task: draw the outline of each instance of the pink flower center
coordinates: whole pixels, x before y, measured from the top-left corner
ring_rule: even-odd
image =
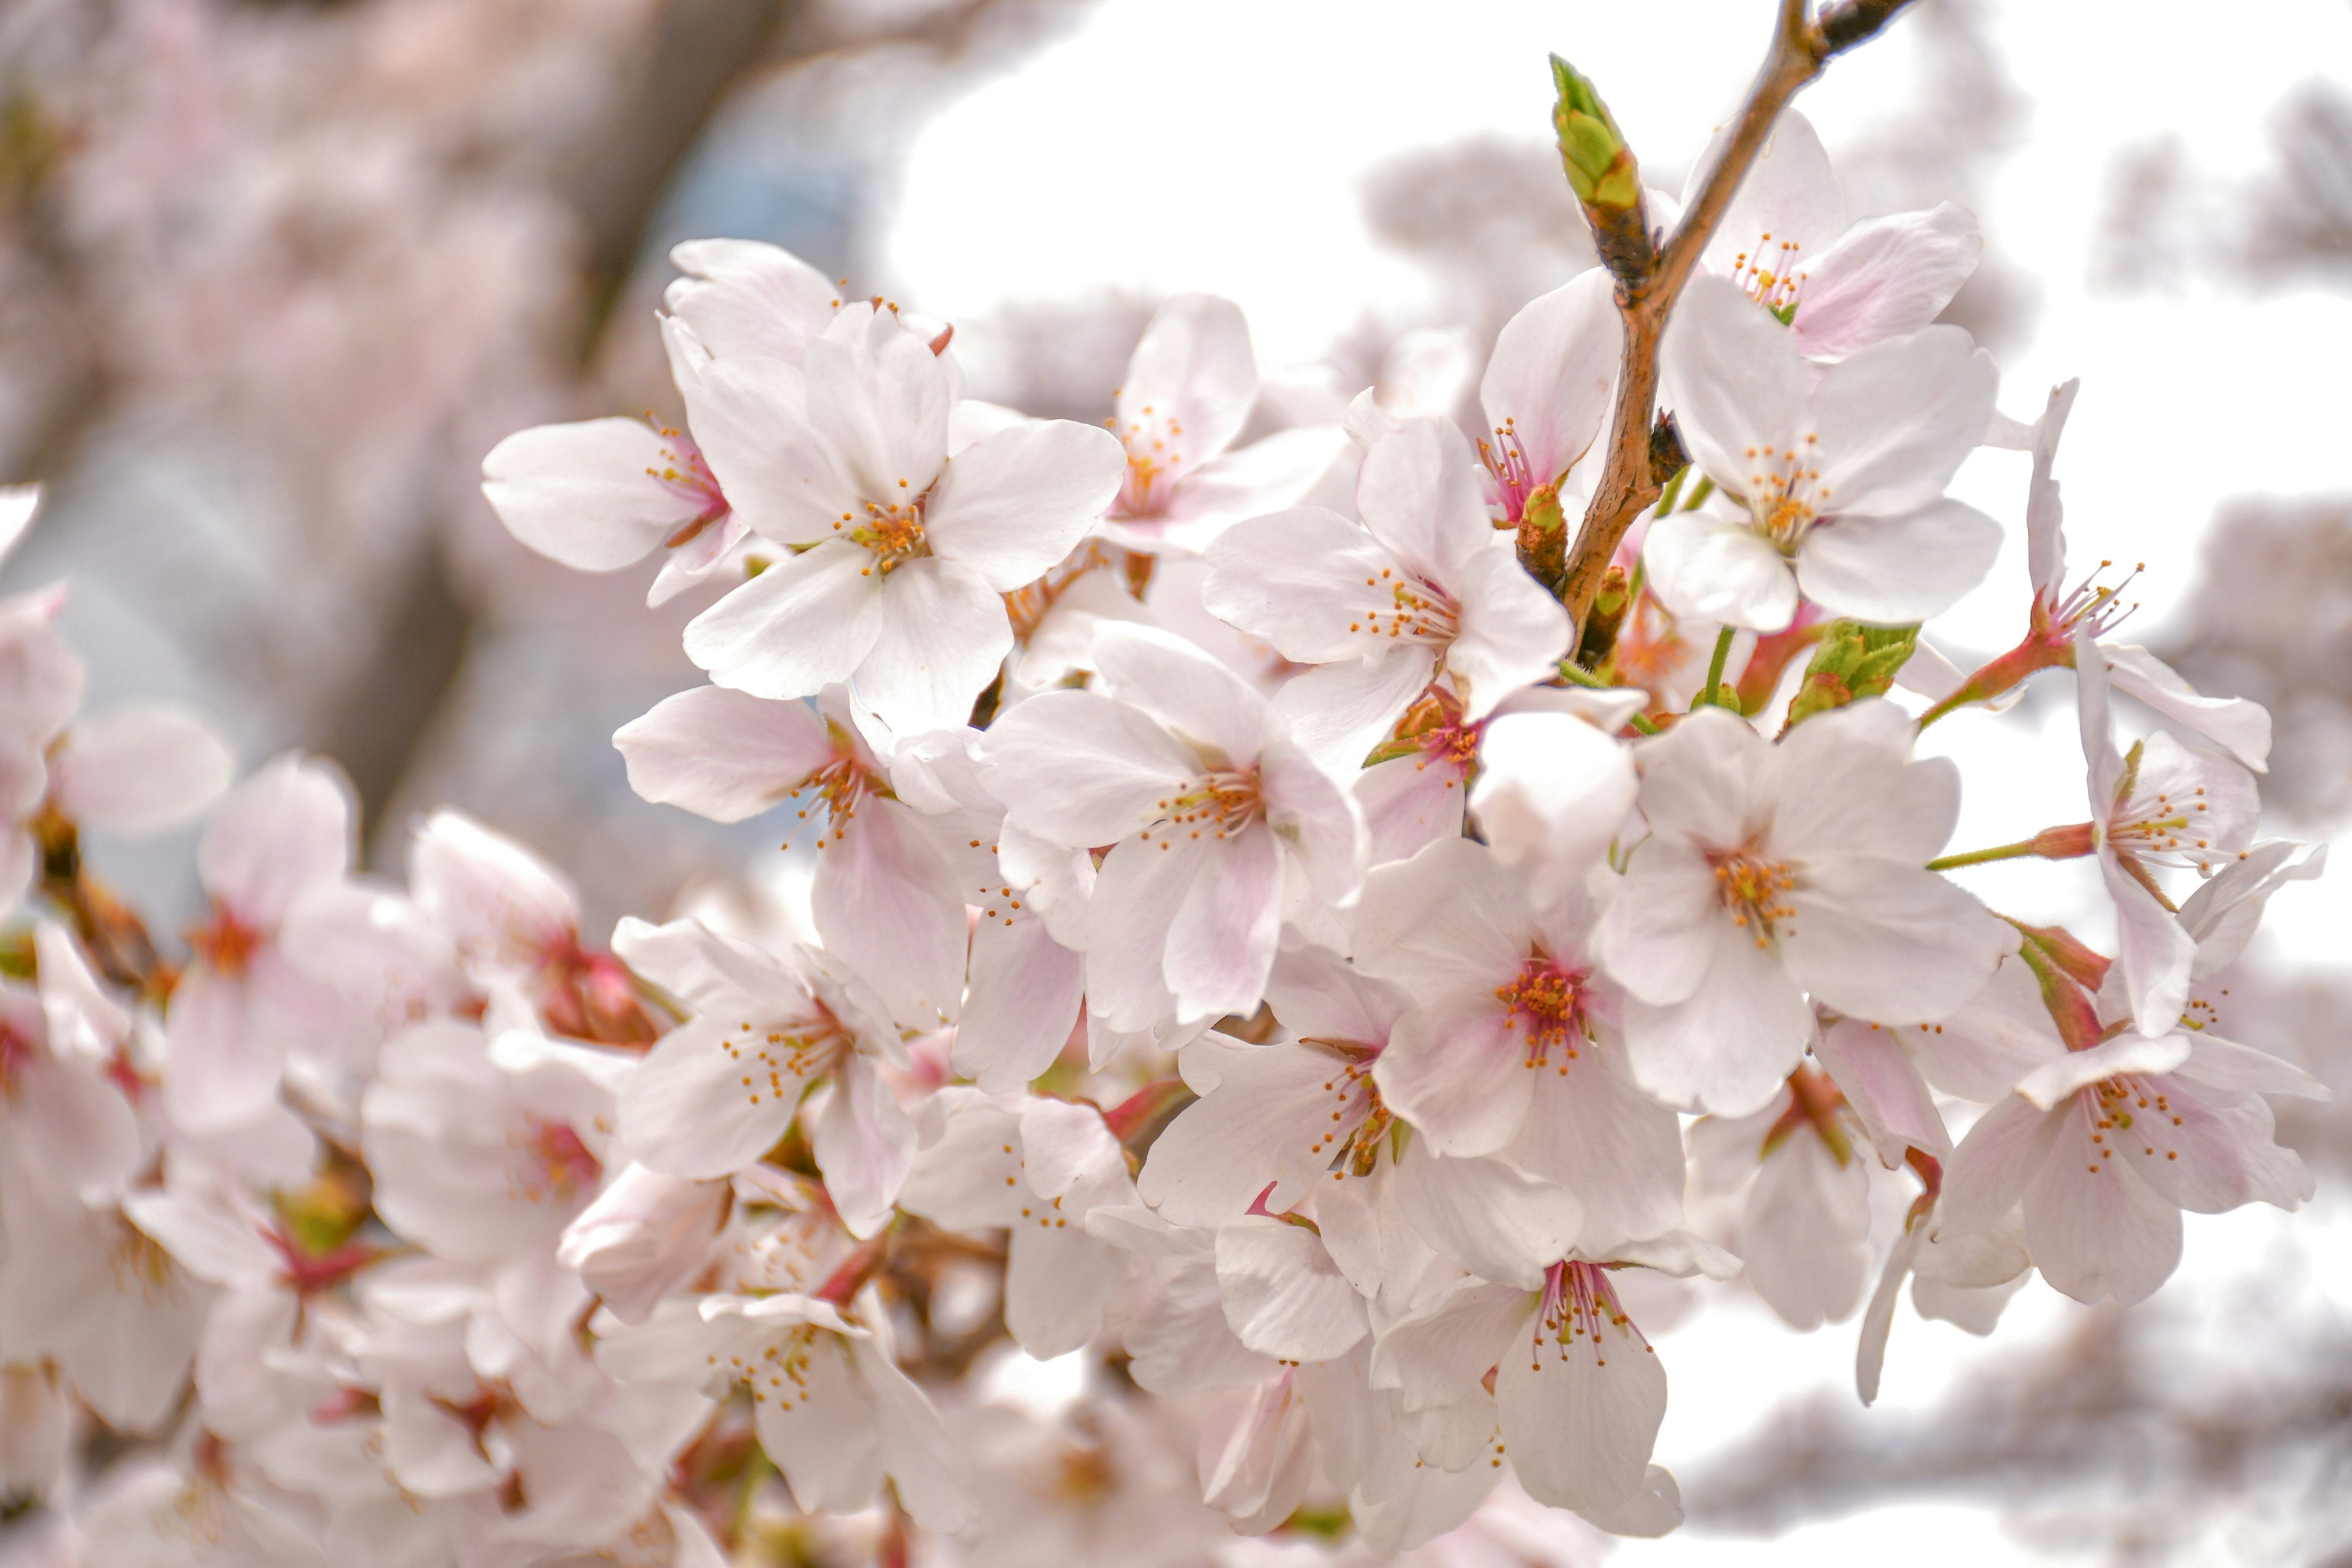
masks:
[[[820,1004],[817,1017],[807,1022],[761,1027],[745,1021],[722,1040],[722,1047],[740,1068],[740,1086],[751,1106],[796,1101],[803,1088],[834,1068],[855,1047],[851,1035]]]
[[[593,1190],[602,1176],[602,1165],[569,1124],[530,1118],[524,1130],[509,1134],[509,1142],[520,1157],[512,1180],[510,1191],[529,1203],[566,1202],[581,1193]]]
[[[1142,417],[1121,429],[1116,417],[1105,423],[1120,439],[1127,451],[1127,469],[1119,494],[1111,510],[1111,516],[1130,519],[1146,519],[1161,515],[1167,508],[1178,477],[1174,467],[1181,461],[1182,452],[1170,448],[1184,433],[1180,420],[1173,416],[1159,416],[1152,405],[1141,408]]]
[[[1564,1075],[1586,1037],[1584,984],[1590,971],[1566,967],[1539,949],[1536,949],[1515,978],[1496,989],[1494,994],[1508,1009],[1504,1028],[1521,1033],[1526,1053],[1524,1065],[1532,1070],[1548,1065],[1555,1047],[1563,1052],[1556,1070]]]
[[[1479,453],[1490,477],[1493,500],[1504,513],[1497,526],[1516,526],[1523,515],[1528,497],[1546,481],[1534,474],[1512,419],[1507,417],[1502,425],[1494,428],[1492,440],[1479,439]]]
[[[1536,1320],[1531,1346],[1532,1370],[1542,1371],[1542,1351],[1548,1338],[1554,1344],[1556,1359],[1565,1360],[1576,1342],[1588,1340],[1601,1350],[1595,1363],[1606,1366],[1604,1325],[1622,1331],[1649,1349],[1621,1306],[1604,1267],[1582,1261],[1566,1261],[1554,1265],[1547,1274],[1540,1310]]]
[[[241,975],[266,938],[257,929],[245,922],[225,900],[214,900],[212,919],[207,924],[187,932],[188,943],[215,973],[225,976]]]
[[[2087,626],[2094,641],[2108,637],[2139,606],[2136,601],[2126,605],[2119,596],[2145,569],[2145,563],[2137,563],[2114,585],[2103,584],[2099,580],[2115,563],[2105,559],[2074,588],[2052,605],[2038,595],[2032,612],[2045,637],[2058,645],[2070,645],[2076,628]]]
[[[812,812],[822,809],[828,814],[831,838],[838,842],[854,818],[860,805],[868,795],[887,795],[887,789],[865,763],[855,742],[836,724],[828,720],[827,728],[835,747],[832,759],[804,778],[789,792],[790,798],[799,800],[808,791],[816,798],[796,814],[799,820],[806,820]],[[824,844],[824,835],[819,835],[819,847]]]
[[[1785,554],[1794,554],[1832,495],[1830,488],[1819,485],[1820,469],[1812,465],[1817,435],[1808,432],[1800,448],[1748,447],[1745,455],[1752,466],[1746,497],[1756,531]]]
[[[665,426],[658,429],[664,442],[662,467],[646,468],[646,472],[667,489],[698,508],[696,516],[664,541],[667,548],[677,548],[692,541],[731,509],[707,461],[693,439],[677,428]]]

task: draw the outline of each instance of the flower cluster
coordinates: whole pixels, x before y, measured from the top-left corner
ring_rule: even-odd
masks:
[[[2322,856],[2253,834],[2269,721],[2116,642],[2113,591],[2067,585],[2054,458],[2073,385],[2029,428],[1999,416],[1992,359],[1937,316],[1976,258],[1973,223],[1950,207],[1845,227],[1819,142],[1785,116],[1665,331],[1659,369],[1687,463],[1622,550],[1610,605],[1572,611],[1540,552],[1598,485],[1627,341],[1607,270],[1533,300],[1502,332],[1478,389],[1479,435],[1358,398],[1342,426],[1260,429],[1255,358],[1234,305],[1188,295],[1152,320],[1101,429],[967,400],[950,330],[748,241],[681,246],[660,322],[686,423],[604,418],[515,434],[485,462],[488,500],[524,543],[583,571],[651,571],[650,599],[699,595],[683,647],[707,675],[614,737],[638,795],[725,823],[763,817],[814,866],[801,907],[699,902],[593,942],[567,879],[531,851],[451,812],[415,826],[402,888],[359,871],[351,793],[330,763],[289,754],[242,780],[200,722],[153,708],[83,718],[53,589],[0,607],[0,755],[9,780],[0,1034],[0,1487],[49,1505],[58,1562],[188,1563],[1243,1563],[1274,1531],[1376,1557],[1570,1530],[1657,1535],[1681,1520],[1675,1479],[1652,1461],[1670,1376],[1649,1336],[1698,1280],[1740,1279],[1796,1329],[1862,1315],[1857,1382],[1874,1396],[1897,1300],[1983,1333],[2032,1271],[2079,1300],[2145,1299],[2179,1260],[2182,1215],[2311,1195],[2264,1097],[2319,1092],[2300,1070],[2219,1036],[2205,984],[2247,945],[2267,897]],[[1950,857],[1961,769],[1914,750],[1922,725],[2069,667],[2081,710],[2089,820]],[[1963,458],[1988,440],[2032,448],[2021,643],[1965,678],[1916,637],[1990,568],[2004,525],[1945,493]],[[81,829],[151,830],[199,817],[206,919],[175,963],[81,864]],[[2119,951],[1994,913],[1945,871],[2026,854],[2095,863]],[[1075,1371],[1056,1409],[1006,1396],[1044,1363]],[[2116,689],[2172,727],[2119,736]]]

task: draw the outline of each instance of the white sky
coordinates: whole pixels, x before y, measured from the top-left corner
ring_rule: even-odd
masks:
[[[1077,35],[940,113],[913,149],[890,270],[927,310],[951,318],[1118,283],[1152,291],[1207,289],[1242,302],[1267,366],[1314,359],[1370,303],[1410,310],[1423,283],[1417,269],[1371,245],[1357,213],[1360,175],[1399,153],[1488,132],[1540,138],[1549,129],[1548,50],[1559,49],[1591,76],[1652,168],[1685,166],[1748,80],[1770,24],[1770,0],[1507,0],[1433,5],[1387,0],[1108,0]],[[2267,117],[2286,89],[2323,69],[2352,80],[2352,10],[2336,0],[2263,0],[2257,26],[2200,0],[2012,0],[1999,27],[2011,76],[2035,102],[2024,145],[2007,163],[1979,218],[2011,257],[2039,275],[2039,335],[2004,367],[2003,408],[2030,417],[2054,380],[2084,380],[2060,461],[2075,555],[2149,563],[2137,593],[2156,626],[2190,584],[2200,532],[2225,497],[2339,486],[2344,404],[2334,366],[2352,362],[2352,300],[2312,293],[2247,301],[2207,288],[2127,300],[2090,295],[2087,268],[2111,157],[2120,147],[2178,132],[2205,172],[2247,171],[2263,161]],[[1659,1458],[1689,1460],[1792,1391],[1850,1383],[1854,1325],[1795,1337],[1751,1310],[1710,1312],[1664,1343],[1676,1389]],[[1885,1548],[1912,1565],[2021,1560],[1985,1513],[1923,1504],[1808,1528],[1768,1547],[1691,1536],[1624,1547],[1627,1565],[1776,1564]],[[2049,721],[1961,719],[1939,733],[1966,747],[1972,795],[1956,845],[2000,842],[2083,813],[2071,710]],[[1801,100],[1834,152],[1902,101],[1915,72],[1901,25],[1841,62]],[[1906,1311],[1897,1319],[1886,1402],[1916,1405],[1984,1362],[1984,1347]],[[1929,630],[1945,642],[1987,651],[2014,641],[2022,610],[2022,538],[2015,536],[1986,586]],[[2334,932],[2352,928],[2352,877],[2283,896],[2271,941],[2300,959],[2336,959]],[[2275,1215],[2189,1216],[2190,1259],[2170,1291],[2199,1290],[2278,1233]],[[2052,919],[2087,909],[2078,867],[1988,867],[1976,885],[2018,913]],[[1987,451],[1964,469],[1958,493],[2015,527],[2021,521],[2023,456]],[[1992,1352],[2071,1322],[2079,1310],[2037,1283],[2016,1301]]]

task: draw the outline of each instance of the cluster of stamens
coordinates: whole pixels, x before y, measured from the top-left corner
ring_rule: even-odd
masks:
[[[1265,808],[1256,768],[1210,770],[1193,788],[1157,802],[1162,819],[1138,836],[1144,842],[1159,842],[1164,851],[1179,837],[1223,839],[1234,837],[1263,817]]]
[[[791,1410],[808,1397],[808,1373],[819,1328],[801,1323],[768,1342],[750,1363],[731,1352],[725,1360],[728,1373],[750,1391],[756,1404],[775,1403],[780,1410]],[[719,1357],[714,1353],[706,1358],[709,1366],[719,1366]]]
[[[1391,640],[1404,637],[1442,646],[1451,643],[1457,632],[1459,609],[1453,598],[1437,587],[1384,566],[1376,577],[1368,575],[1364,584],[1377,591],[1386,588],[1388,604],[1375,603],[1349,622],[1349,632]]]
[[[2169,1106],[2168,1098],[2137,1077],[2125,1076],[2105,1079],[2088,1087],[2085,1106],[2090,1120],[2093,1155],[2087,1173],[2099,1174],[2106,1161],[2137,1144],[2142,1158],[2153,1158],[2159,1151],[2143,1122],[2160,1130],[2168,1119],[2170,1127],[2182,1127],[2185,1120]],[[2167,1161],[2178,1160],[2178,1150],[2163,1150]]]
[[[911,494],[909,481],[902,477],[896,481],[901,494],[885,502],[864,501],[865,518],[845,510],[834,524],[835,531],[870,551],[876,559],[860,572],[868,577],[877,572],[886,576],[905,562],[931,554],[924,525],[925,495]]]
[[[1181,461],[1182,452],[1169,450],[1170,444],[1184,435],[1181,420],[1171,415],[1165,418],[1163,433],[1154,407],[1147,405],[1140,410],[1141,419],[1131,421],[1122,429],[1116,416],[1104,422],[1119,437],[1127,452],[1127,470],[1112,515],[1131,518],[1155,516],[1167,503],[1166,490],[1155,493],[1155,484],[1163,478],[1174,480],[1174,467]]]
[[[1328,1152],[1328,1168],[1335,1181],[1349,1175],[1369,1176],[1375,1168],[1379,1151],[1393,1122],[1393,1114],[1385,1106],[1371,1075],[1373,1058],[1360,1047],[1342,1043],[1308,1039],[1300,1043],[1338,1052],[1341,1064],[1321,1086],[1323,1092],[1332,1097],[1328,1125],[1321,1129],[1307,1149],[1308,1156],[1321,1161]]]
[[[1531,1370],[1542,1370],[1542,1349],[1549,1336],[1559,1360],[1566,1361],[1579,1342],[1590,1342],[1595,1348],[1595,1366],[1606,1366],[1605,1326],[1650,1349],[1621,1306],[1603,1267],[1583,1261],[1567,1261],[1553,1265],[1547,1274],[1541,1305],[1533,1333]]]
[[[509,1132],[508,1145],[519,1157],[509,1174],[509,1196],[528,1203],[565,1202],[584,1192],[593,1192],[602,1176],[602,1164],[569,1124],[530,1118],[525,1127]]]
[[[1749,474],[1747,500],[1757,531],[1784,554],[1794,553],[1832,495],[1830,488],[1819,485],[1820,469],[1813,466],[1817,435],[1806,433],[1801,448],[1748,447],[1745,455],[1756,469]]]
[[[792,1079],[790,1093],[794,1098],[803,1087],[831,1069],[854,1047],[849,1034],[820,1006],[815,1019],[803,1023],[759,1028],[748,1021],[722,1038],[721,1047],[743,1070],[740,1082],[752,1106],[787,1099],[786,1079]]]
[[[1769,859],[1745,849],[1712,857],[1719,904],[1729,912],[1734,925],[1749,932],[1758,947],[1768,947],[1774,939],[1795,932],[1782,930],[1779,923],[1792,919],[1798,911],[1781,897],[1797,885],[1789,863]]]
[[[1523,514],[1528,496],[1544,482],[1534,475],[1513,420],[1507,417],[1502,425],[1494,428],[1491,441],[1483,437],[1477,443],[1481,458],[1492,479],[1496,494],[1496,499],[1503,512],[1497,526],[1515,526]]]
[[[2170,863],[2205,867],[2210,862],[2234,858],[2239,852],[2215,849],[2206,835],[2210,830],[2205,786],[2200,784],[2188,800],[2176,801],[2166,792],[2157,792],[2151,801],[2125,801],[2105,830],[2108,840],[2120,853],[2150,858],[2159,856],[2170,858]]]
[[[1495,989],[1494,995],[1507,1007],[1505,1031],[1520,1033],[1524,1049],[1524,1066],[1532,1070],[1550,1065],[1555,1048],[1562,1052],[1555,1069],[1564,1076],[1585,1039],[1584,985],[1589,972],[1567,968],[1539,948],[1532,950],[1517,977]]]
[[[667,489],[696,506],[696,515],[664,541],[667,547],[677,548],[698,537],[709,524],[727,514],[731,508],[701,451],[692,438],[676,427],[659,426],[657,431],[665,443],[660,468],[647,467],[646,473]]]
[[[805,791],[816,798],[796,812],[796,819],[805,821],[814,810],[827,813],[829,832],[818,834],[818,847],[823,848],[828,837],[837,842],[843,837],[866,794],[886,794],[880,783],[858,758],[854,744],[839,727],[828,720],[828,729],[835,746],[833,756],[827,763],[803,778],[788,792],[790,799],[800,800]]]
[[[1732,273],[1734,281],[1759,304],[1788,320],[1799,300],[1807,275],[1797,268],[1801,243],[1790,238],[1774,242],[1771,233],[1763,232],[1753,253],[1743,252],[1735,257]]]
[[[2102,559],[2096,567],[2053,604],[2037,595],[2033,615],[2046,637],[2055,644],[2070,643],[2077,628],[2086,627],[2095,641],[2110,636],[2138,606],[2137,600],[2126,604],[2120,596],[2145,569],[2145,563],[2137,563],[2113,585],[2103,584],[2099,579],[2116,565],[2112,560]]]
[[[226,976],[241,974],[264,940],[262,933],[244,921],[234,909],[223,900],[215,900],[212,919],[206,924],[185,932],[189,945],[215,973]]]

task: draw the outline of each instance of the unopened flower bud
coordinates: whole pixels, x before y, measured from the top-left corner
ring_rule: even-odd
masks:
[[[1846,705],[1862,698],[1885,694],[1915,648],[1917,626],[1888,627],[1870,626],[1849,621],[1837,621],[1829,626],[1807,669],[1804,681],[1791,703],[1788,722],[1791,726],[1816,713]]]
[[[1631,287],[1646,280],[1656,260],[1637,162],[1593,85],[1557,55],[1550,57],[1557,91],[1553,118],[1564,171],[1585,212],[1602,260],[1624,286]]]

